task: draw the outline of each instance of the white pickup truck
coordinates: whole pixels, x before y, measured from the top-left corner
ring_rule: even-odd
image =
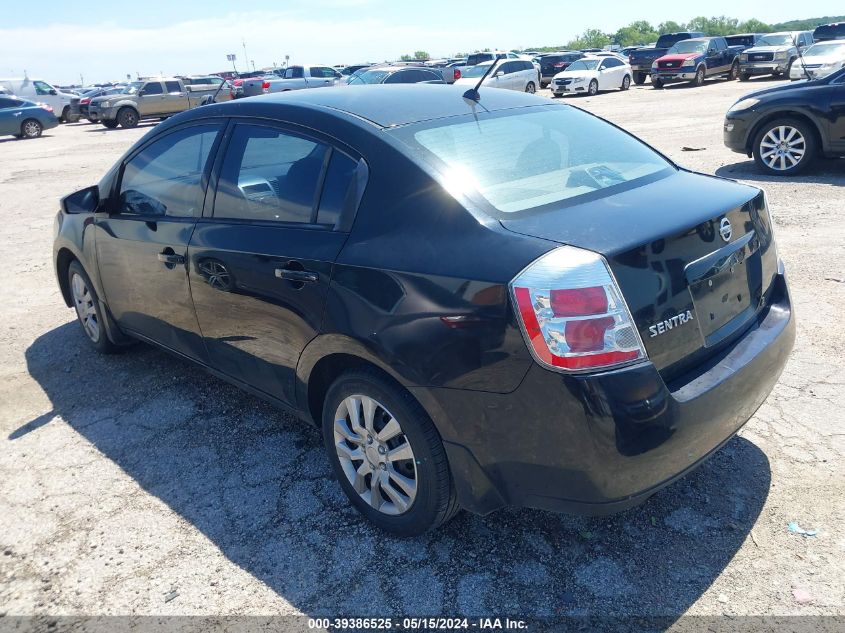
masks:
[[[312,65],[297,65],[286,68],[281,78],[271,75],[243,80],[243,96],[247,97],[270,93],[312,88],[316,88],[334,86],[342,76],[340,72],[328,66]]]

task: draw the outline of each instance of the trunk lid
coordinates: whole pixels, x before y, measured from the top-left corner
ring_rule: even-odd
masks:
[[[524,214],[500,221],[507,230],[599,252],[606,258],[626,300],[651,361],[668,381],[718,352],[754,321],[767,302],[767,293],[777,272],[777,256],[763,193],[758,189],[720,179],[681,171],[666,178],[607,197],[545,213]]]

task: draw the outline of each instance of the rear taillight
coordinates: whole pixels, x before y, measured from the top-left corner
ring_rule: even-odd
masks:
[[[270,85],[269,81],[264,81],[262,84],[262,90],[265,92],[269,91]]]
[[[91,99],[89,98],[84,98],[80,100],[80,105],[86,105],[90,104]]]
[[[462,78],[461,72],[459,69],[455,69],[454,72],[454,78],[456,81]]]
[[[593,252],[565,245],[544,255],[519,274],[509,285],[525,338],[535,359],[543,365],[556,370],[573,371],[604,369],[645,359],[646,353],[627,306],[604,258]]]

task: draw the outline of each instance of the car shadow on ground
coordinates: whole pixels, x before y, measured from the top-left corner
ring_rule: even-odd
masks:
[[[736,179],[761,183],[798,183],[831,185],[840,186],[845,185],[845,159],[837,158],[823,159],[819,158],[802,173],[791,176],[778,176],[765,173],[756,164],[752,158],[720,167],[715,171],[715,175],[725,178]]]
[[[119,126],[114,128],[108,128],[98,122],[96,123],[90,123],[86,122],[86,125],[89,125],[93,126],[83,131],[87,133],[96,132],[113,132],[126,131],[126,129]],[[161,121],[140,122],[135,128],[131,128],[129,129],[144,128],[150,128],[154,127]]]
[[[677,618],[710,587],[749,536],[767,496],[771,477],[768,459],[752,442],[736,437],[695,472],[657,494],[640,507],[609,518],[580,518],[527,510],[505,510],[483,517],[462,513],[436,533],[413,539],[390,538],[364,521],[349,506],[331,475],[318,432],[184,361],[142,344],[110,357],[92,351],[75,321],[41,335],[25,352],[29,372],[50,399],[53,408],[11,432],[10,441],[18,441],[48,424],[67,424],[135,480],[147,493],[160,499],[214,543],[230,561],[264,583],[299,610],[311,615],[521,615],[536,618],[631,615]]]

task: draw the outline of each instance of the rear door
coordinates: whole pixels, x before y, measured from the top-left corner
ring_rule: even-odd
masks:
[[[830,108],[831,112],[830,119],[830,144],[832,150],[840,152],[845,151],[845,78],[840,78],[838,85],[834,88],[831,99]]]
[[[189,249],[191,290],[199,324],[213,367],[283,401],[294,402],[295,370],[302,349],[319,333],[332,266],[347,236],[336,228],[342,213],[348,212],[356,197],[350,193],[359,160],[330,140],[293,127],[242,121],[231,124],[216,166],[216,191],[195,231]]]
[[[178,113],[188,109],[188,97],[186,89],[179,80],[169,80],[165,82],[166,97],[164,103],[165,109],[164,113]]]
[[[187,125],[156,137],[130,156],[122,166],[108,204],[112,213],[96,215],[95,245],[106,304],[121,327],[142,335],[191,358],[204,361],[205,353],[197,325],[188,285],[187,262],[187,246],[196,222],[201,213],[211,162],[219,138],[220,124]]]

